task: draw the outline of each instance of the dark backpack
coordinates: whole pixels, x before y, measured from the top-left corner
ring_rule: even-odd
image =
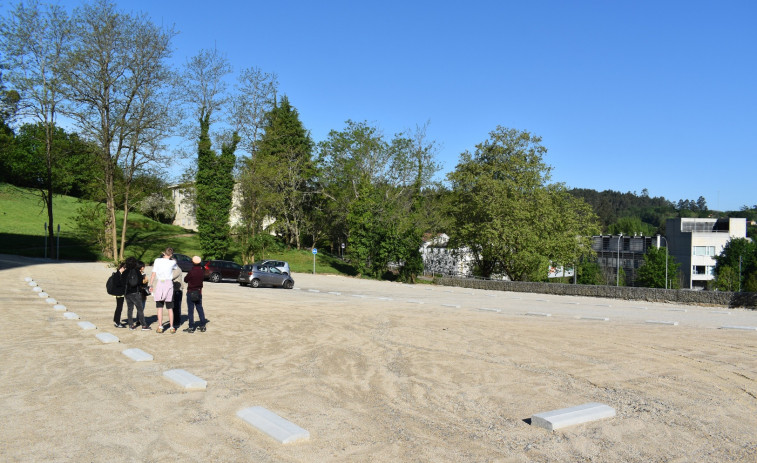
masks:
[[[117,278],[116,276],[116,272],[113,272],[113,273],[108,279],[106,283],[106,290],[109,295],[117,295],[115,291],[116,289],[116,284],[115,279]]]
[[[132,288],[135,287],[139,286],[140,281],[139,280],[138,272],[136,270],[132,269],[130,272],[127,282],[127,286]]]

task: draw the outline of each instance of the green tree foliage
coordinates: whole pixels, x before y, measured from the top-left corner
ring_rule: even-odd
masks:
[[[636,284],[640,286],[652,288],[658,288],[679,289],[679,280],[678,275],[680,264],[676,262],[674,258],[666,253],[664,248],[651,247],[644,256],[644,264],[638,269],[637,273]],[[667,268],[668,282],[667,287],[665,282],[666,272],[666,257],[667,259]]]
[[[598,216],[603,230],[608,232],[610,225],[618,222],[621,217],[637,217],[644,223],[657,228],[656,233],[664,234],[665,219],[677,216],[673,203],[663,197],[650,197],[646,189],[639,195],[631,192],[624,193],[608,190],[600,192],[590,189],[571,189],[570,193],[575,196],[581,198],[591,205],[594,211]]]
[[[196,188],[197,207],[196,212],[200,245],[205,259],[212,259],[224,258],[228,253],[230,245],[230,230],[229,221],[234,185],[233,170],[236,160],[234,153],[240,138],[234,132],[231,143],[223,143],[220,156],[212,148],[209,134],[210,114],[205,114],[204,119],[200,120],[200,137],[198,145]]]
[[[431,179],[440,167],[434,162],[435,144],[425,139],[425,128],[417,128],[413,134],[402,133],[387,141],[378,129],[367,124],[348,121],[343,131],[331,131],[327,140],[319,144],[318,173],[316,188],[321,193],[320,218],[328,227],[332,249],[338,249],[341,243],[347,243],[346,252],[360,273],[378,276],[383,274],[390,262],[400,263],[400,276],[412,282],[421,267],[419,249],[422,241],[423,225],[427,224],[429,216],[425,214],[425,191],[433,191]]]
[[[585,285],[603,285],[607,284],[605,278],[599,265],[595,260],[589,259],[582,259],[577,268],[577,283]]]
[[[452,188],[453,200],[450,213],[454,221],[451,240],[454,247],[468,247],[472,252],[476,268],[480,275],[489,277],[494,274],[503,274],[514,280],[525,281],[546,279],[549,261],[559,264],[577,262],[584,256],[591,255],[590,237],[599,232],[596,216],[586,202],[569,194],[561,184],[547,184],[551,168],[542,161],[547,149],[541,145],[541,138],[524,131],[497,127],[485,142],[477,145],[474,153],[464,152],[455,170],[448,175]]]
[[[738,271],[727,265],[719,268],[716,279],[714,281],[714,287],[721,291],[737,291],[739,287],[738,276]]]
[[[13,178],[14,185],[37,189],[45,196],[50,185],[54,194],[64,194],[83,198],[93,186],[94,180],[98,165],[94,147],[90,144],[85,142],[76,134],[70,134],[56,126],[50,133],[42,123],[26,124],[21,126],[6,160],[6,167]],[[52,132],[50,152],[55,154],[48,161],[46,136]]]
[[[742,290],[751,291],[757,290],[751,286],[748,289],[743,282],[757,275],[757,244],[752,240],[745,238],[732,238],[725,246],[721,254],[715,257],[716,263],[715,273],[716,275],[716,284],[720,285],[717,281],[721,279],[721,272],[726,272],[726,276],[722,278],[724,286],[731,281],[730,272],[726,268],[732,269],[735,273],[737,277],[737,284],[733,290],[738,290],[739,286]],[[740,271],[742,285],[738,285],[738,277]]]
[[[616,235],[621,234],[628,236],[640,235],[641,236],[650,236],[655,235],[658,231],[656,227],[644,222],[643,223],[639,217],[620,217],[616,222],[610,225],[607,230],[609,235]]]
[[[313,143],[299,118],[297,111],[285,95],[281,100],[267,115],[263,133],[256,154],[247,162],[247,169],[250,174],[241,177],[256,184],[246,185],[243,189],[266,201],[260,206],[275,220],[274,227],[290,246],[300,249],[307,222],[307,210],[306,205],[312,195],[311,181],[314,176],[314,166],[312,160]]]

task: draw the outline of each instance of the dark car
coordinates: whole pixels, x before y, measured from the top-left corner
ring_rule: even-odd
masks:
[[[219,282],[223,279],[236,279],[238,276],[242,266],[232,261],[220,260],[210,260],[203,263],[205,275],[205,279],[215,283]]]
[[[237,280],[243,286],[249,285],[254,288],[262,286],[276,286],[291,290],[294,286],[294,281],[290,276],[283,273],[275,267],[257,264],[249,264],[242,267],[239,273]]]
[[[177,262],[177,264],[183,272],[188,272],[193,266],[192,262],[191,257],[183,254],[174,253],[173,256]]]

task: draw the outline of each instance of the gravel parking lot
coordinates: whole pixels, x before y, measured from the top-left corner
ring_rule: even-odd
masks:
[[[682,461],[757,462],[757,331],[722,327],[757,327],[757,310],[691,307],[589,298],[561,297],[382,282],[334,276],[294,274],[295,289],[241,287],[234,282],[206,283],[203,297],[209,322],[207,333],[158,333],[115,329],[111,322],[115,302],[103,289],[110,271],[104,263],[55,263],[0,254],[0,273],[7,288],[1,295],[0,461],[175,461],[337,462]],[[617,409],[616,417],[553,431],[529,425],[532,414],[596,401]],[[260,405],[309,431],[310,440],[282,445],[238,419],[236,411]],[[179,367],[208,381],[207,390],[186,392],[162,377],[163,372]],[[35,294],[24,278],[29,277],[59,303],[99,328],[87,332]],[[121,353],[135,346],[155,356],[152,362],[134,362]],[[93,333],[108,332],[120,337],[119,344],[102,344]],[[149,298],[146,314],[155,323],[155,306]]]

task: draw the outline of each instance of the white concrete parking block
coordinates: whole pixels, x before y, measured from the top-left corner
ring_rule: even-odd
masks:
[[[259,406],[256,406],[243,409],[237,412],[237,416],[262,432],[283,444],[293,443],[299,440],[307,440],[310,436],[308,431],[264,408]]]
[[[61,304],[55,304],[53,307],[54,310],[59,311],[64,311],[64,313],[67,309],[65,305]]]
[[[330,294],[340,296],[342,292],[330,291],[327,293]]]
[[[530,316],[534,316],[551,317],[551,314],[549,313],[535,312],[528,312],[524,315]]]
[[[35,281],[31,280],[33,281],[29,281],[28,284],[29,286],[34,287],[38,286],[38,285]]]
[[[612,307],[611,304],[594,304],[594,306],[599,307]]]
[[[604,321],[608,321],[610,320],[609,317],[597,317],[587,316],[583,316],[579,318],[582,320],[587,320]]]
[[[651,320],[646,320],[646,323],[651,324],[671,325],[676,326],[680,323],[676,321],[671,321]]]
[[[424,304],[424,302],[423,301],[415,300],[407,300],[408,303],[419,304]]]
[[[722,326],[721,329],[745,330],[753,331],[757,331],[757,327],[751,326],[736,326],[730,325],[732,326]]]
[[[41,287],[37,286],[36,286],[32,288],[34,292],[41,292],[43,291]]]
[[[29,277],[25,277],[24,279],[26,282],[30,282],[33,281],[33,278]]]
[[[648,308],[643,306],[632,306],[631,308],[635,309],[644,310],[648,310]]]
[[[478,309],[481,311],[488,311],[492,312],[501,313],[501,309],[493,308],[489,308],[483,307]]]
[[[687,312],[687,309],[679,308],[671,308],[666,310],[669,310],[667,311],[682,312]]]
[[[460,308],[460,305],[454,304],[443,304],[441,305],[445,307]]]
[[[57,304],[57,300],[51,297],[48,297],[46,300],[47,303],[50,304]]]
[[[91,330],[96,329],[96,326],[90,322],[88,321],[81,321],[83,322],[78,322],[78,325],[81,329],[86,330]]]
[[[723,314],[730,315],[731,313],[730,311],[724,310],[716,310],[714,311],[710,311],[710,313],[715,314]]]
[[[352,297],[360,298],[364,298],[368,297],[366,295],[362,295],[356,294],[357,295],[352,295]]]
[[[78,314],[71,312],[64,312],[63,315],[64,318],[72,320],[80,319],[80,317],[78,315]]]
[[[531,424],[540,427],[550,430],[556,430],[565,427],[611,417],[616,415],[615,409],[606,405],[598,403],[588,403],[578,406],[534,414],[531,419]]]
[[[393,299],[389,297],[380,297],[376,299],[379,299],[377,300],[388,301],[392,301]]]
[[[149,354],[146,352],[138,348],[131,348],[123,351],[121,353],[135,361],[140,362],[149,361],[153,361],[153,355]]]
[[[37,293],[40,298],[47,298],[49,296],[48,293],[47,293],[43,291],[44,292],[41,292]]]
[[[167,370],[163,374],[164,377],[179,385],[185,389],[190,390],[205,390],[207,387],[207,381],[204,380],[182,369]]]
[[[120,342],[119,338],[114,335],[113,334],[104,332],[105,333],[100,333],[95,336],[102,342],[105,343],[116,343]]]
[[[319,293],[320,293],[320,290],[316,289],[308,289],[308,292]]]

